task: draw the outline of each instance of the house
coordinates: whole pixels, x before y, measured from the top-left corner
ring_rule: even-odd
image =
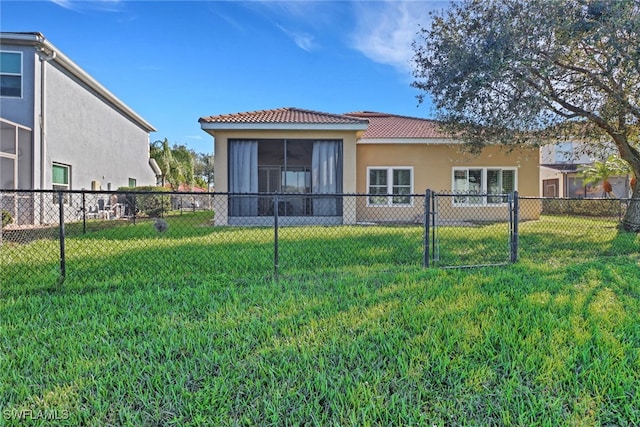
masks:
[[[1,32],[0,37],[0,189],[7,190],[51,189],[76,190],[109,190],[124,186],[151,185],[155,183],[155,174],[149,163],[149,134],[155,130],[152,126],[75,63],[39,33]],[[3,204],[12,202],[3,199]]]
[[[400,221],[423,211],[423,205],[410,195],[424,194],[427,189],[462,194],[450,200],[449,214],[459,219],[472,218],[480,207],[486,219],[504,217],[505,198],[491,195],[508,193],[517,190],[524,196],[539,196],[539,151],[533,148],[522,148],[507,151],[497,147],[488,147],[479,155],[464,153],[459,142],[440,133],[436,122],[424,119],[372,112],[333,114],[294,108],[275,109],[205,117],[200,118],[201,128],[214,137],[216,188],[219,193],[247,193],[235,196],[216,211],[215,224],[266,224],[274,215],[271,192],[294,193],[300,196],[288,198],[284,209],[278,210],[283,222],[321,224],[353,224],[376,217],[381,221]],[[370,195],[366,198],[351,196],[357,193]],[[540,213],[529,210],[528,215],[535,216]],[[322,194],[304,198],[304,194]],[[475,193],[490,196],[469,196]]]
[[[176,210],[187,209],[193,210],[202,209],[212,209],[211,200],[207,190],[203,188],[193,185],[189,185],[181,182],[176,190],[172,190],[173,192],[171,199],[172,208]],[[171,190],[171,186],[167,184],[165,187]]]
[[[545,145],[540,148],[540,177],[541,193],[543,197],[578,198],[600,198],[606,196],[601,185],[584,185],[581,171],[596,161],[603,161],[616,152],[615,147],[606,145],[595,151],[591,145],[576,141],[562,141]],[[631,191],[628,175],[610,177],[609,180],[613,189],[612,193],[617,197],[629,197]]]

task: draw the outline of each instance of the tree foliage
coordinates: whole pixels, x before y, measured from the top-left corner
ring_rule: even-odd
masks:
[[[561,1],[539,0],[464,0],[454,4],[443,14],[432,16],[431,28],[423,28],[414,43],[415,65],[413,86],[431,96],[444,129],[463,139],[477,150],[489,143],[515,144],[548,142],[559,139],[573,138],[594,144],[613,143],[622,159],[627,162],[635,176],[640,175],[640,150],[638,140],[638,128],[640,124],[640,2],[632,0],[569,0]],[[623,222],[626,229],[640,231],[640,201],[632,202]],[[635,186],[633,198],[640,198],[640,187]]]
[[[199,184],[204,188],[211,188],[214,184],[214,155],[206,153],[193,153],[195,162],[194,167],[194,172],[197,180],[199,178],[203,181]]]
[[[205,155],[196,153],[183,145],[171,145],[166,138],[161,141],[159,140],[152,143],[150,147],[150,156],[155,159],[162,173],[162,186],[169,184],[173,190],[177,190],[182,183],[192,187],[195,183],[203,184],[197,180],[200,176],[200,172],[196,170],[196,159]]]
[[[609,180],[611,177],[624,175],[629,173],[629,167],[627,163],[620,160],[620,158],[614,155],[610,155],[606,160],[600,161],[596,161],[582,170],[579,175],[583,180],[583,185],[595,184],[602,183],[603,195],[606,197],[611,197],[613,193],[613,189]]]

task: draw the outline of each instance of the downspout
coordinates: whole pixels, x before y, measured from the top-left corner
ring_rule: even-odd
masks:
[[[41,67],[40,78],[40,113],[39,117],[40,139],[40,190],[45,189],[46,152],[46,129],[45,125],[46,91],[46,63],[52,60],[57,56],[56,52],[52,50],[49,55],[44,55],[45,53],[44,48],[41,46],[35,49],[41,54],[39,55]],[[40,223],[44,223],[44,193],[41,193],[40,208]]]
[[[41,156],[40,169],[40,190],[44,189],[45,185],[46,152],[46,142],[45,144],[46,130],[45,112],[46,106],[46,63],[54,59],[57,55],[55,51],[53,51],[47,56],[40,55],[41,70],[40,77],[40,92],[41,90],[40,99],[40,152]],[[41,46],[38,51],[44,54],[44,50]]]

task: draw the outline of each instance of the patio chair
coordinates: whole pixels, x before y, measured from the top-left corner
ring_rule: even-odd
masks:
[[[111,207],[109,203],[104,199],[98,199],[97,203],[98,209],[98,213],[97,217],[103,219],[110,219],[111,217]]]
[[[99,214],[98,209],[95,205],[90,205],[86,213],[86,217],[90,219],[94,219],[98,218]]]

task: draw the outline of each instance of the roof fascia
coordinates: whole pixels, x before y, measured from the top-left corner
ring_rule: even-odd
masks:
[[[37,50],[46,55],[55,55],[51,60],[58,64],[92,89],[114,106],[126,116],[135,122],[148,132],[153,132],[157,130],[148,122],[135,112],[122,101],[86,72],[45,38],[41,34],[1,33],[0,38],[3,43],[11,44],[10,43],[35,46]]]
[[[367,130],[368,123],[358,124],[339,124],[317,123],[218,123],[209,123],[201,121],[201,129],[206,130],[332,130],[356,131]]]

